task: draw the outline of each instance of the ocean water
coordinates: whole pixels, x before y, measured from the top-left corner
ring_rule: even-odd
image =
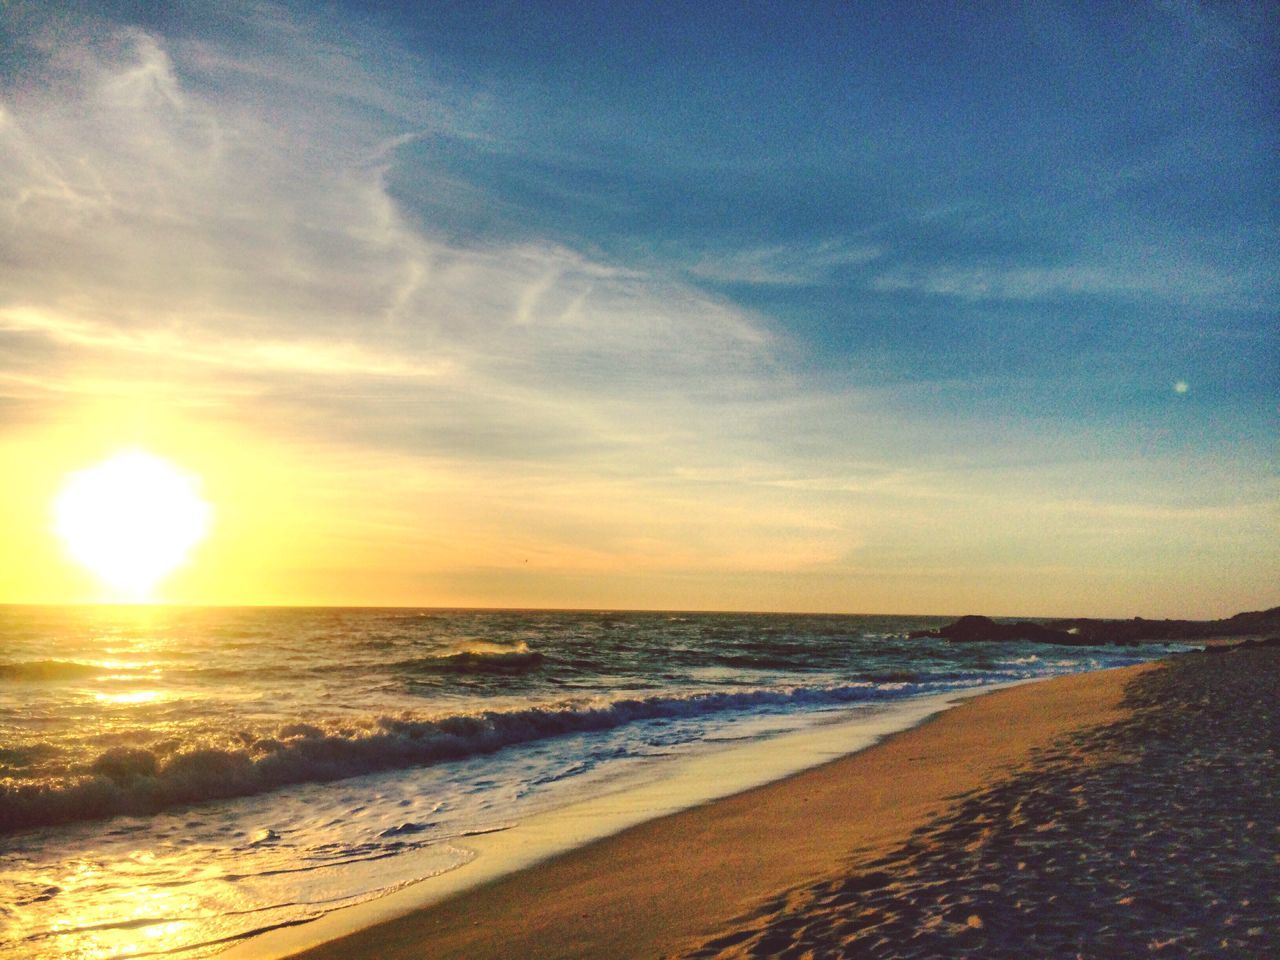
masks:
[[[472,859],[467,837],[503,831],[542,810],[588,797],[638,769],[660,777],[663,763],[832,721],[882,712],[922,696],[1137,662],[1167,653],[1167,645],[1115,649],[908,641],[907,632],[949,622],[938,617],[367,609],[0,608],[0,958],[149,956],[206,957],[266,930],[298,924],[455,869]]]

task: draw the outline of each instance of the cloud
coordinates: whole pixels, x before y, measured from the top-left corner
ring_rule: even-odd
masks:
[[[416,71],[380,77],[368,51],[349,51],[263,5],[242,13],[249,49],[104,25],[42,49],[43,82],[5,95],[0,135],[0,401],[9,438],[24,423],[99,422],[113,401],[235,425],[254,449],[273,444],[282,457],[314,465],[306,484],[349,484],[350,508],[327,524],[393,552],[415,542],[427,478],[447,476],[451,488],[432,491],[430,530],[451,530],[450,566],[500,565],[519,547],[549,567],[617,570],[719,566],[748,569],[806,566],[840,556],[853,537],[802,505],[779,508],[762,521],[751,491],[710,504],[693,499],[672,472],[680,464],[731,459],[760,449],[753,409],[794,388],[779,365],[787,342],[759,318],[680,276],[607,260],[546,237],[464,244],[410,214],[387,186],[394,176],[432,184],[437,173],[412,149],[425,138],[470,136],[467,92],[439,92]],[[495,199],[476,186],[468,201],[481,206]]]
[[[869,282],[870,289],[880,293],[912,292],[971,301],[1032,301],[1083,296],[1202,303],[1243,308],[1256,308],[1260,287],[1255,277],[1223,272],[1209,265],[1166,254],[1155,253],[1131,258],[1140,261],[1133,266],[1080,264],[1053,266],[943,266],[903,267],[880,274]]]
[[[816,244],[774,245],[702,256],[685,269],[697,279],[730,284],[760,284],[790,286],[807,286],[831,281],[842,270],[863,265],[878,258],[882,252],[877,246],[852,244],[842,241],[828,241]]]
[[[265,398],[303,394],[315,384],[281,376],[348,378],[350,388],[328,393],[370,398],[412,390],[421,406],[445,405],[473,426],[477,442],[505,429],[509,401],[543,415],[542,431],[594,429],[616,442],[655,419],[716,395],[750,393],[768,377],[779,338],[756,319],[680,280],[597,260],[549,240],[463,246],[409,220],[386,186],[406,147],[435,135],[468,136],[467,92],[444,92],[389,51],[394,77],[373,72],[374,58],[326,39],[322,25],[302,25],[270,6],[244,7],[238,31],[253,38],[256,49],[222,47],[212,38],[172,40],[127,26],[62,37],[45,51],[46,84],[28,86],[5,101],[0,129],[0,249],[9,267],[0,283],[0,337],[27,356],[46,340],[66,362],[46,368],[47,377],[81,375],[87,363],[105,380],[109,363],[125,381],[165,359],[175,385],[188,375],[226,379],[229,391],[257,378]],[[371,439],[403,429],[403,405],[352,402]],[[387,386],[386,378],[414,381],[411,388]]]

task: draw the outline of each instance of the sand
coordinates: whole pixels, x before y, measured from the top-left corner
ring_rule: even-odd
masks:
[[[1130,681],[1121,718],[1062,739],[1011,775],[962,799],[887,856],[861,862],[822,880],[798,885],[748,911],[697,947],[679,952],[684,958],[785,957],[1200,957],[1280,957],[1280,648],[1185,656]]]
[[[1263,649],[1182,657],[1160,664],[1060,678],[981,696],[872,748],[775,783],[647,823],[409,915],[383,922],[300,955],[310,958],[529,957],[1128,956],[1140,953],[1260,956],[1277,944],[1277,784],[1274,709],[1280,650]]]

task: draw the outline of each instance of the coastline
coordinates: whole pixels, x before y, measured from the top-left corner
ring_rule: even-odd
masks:
[[[510,838],[495,843],[480,836],[464,844],[489,860],[489,874],[464,882],[443,900],[423,903],[423,893],[407,891],[323,918],[314,925],[269,933],[223,953],[228,959],[277,957],[506,957],[660,956],[686,949],[770,895],[891,850],[952,805],[957,797],[979,789],[1062,737],[1118,719],[1126,683],[1152,664],[1054,678],[981,693],[948,710],[939,704],[928,717],[864,750],[854,745],[811,761],[819,765],[675,813],[645,810],[639,823],[624,810],[607,837],[565,845],[563,831],[574,829],[574,810],[539,827],[554,853],[503,864],[492,857]]]
[[[956,800],[947,813],[915,831],[907,842],[874,861],[851,862],[834,874],[806,881],[724,924],[714,937],[677,951],[682,960],[856,957],[890,960],[955,956],[1015,960],[1031,957],[1275,957],[1280,955],[1280,856],[1280,636],[1265,641],[1171,659],[1127,683],[1121,716],[1115,721],[1061,738],[1011,774]]]

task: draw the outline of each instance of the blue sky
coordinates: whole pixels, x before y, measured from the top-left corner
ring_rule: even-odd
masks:
[[[400,572],[349,600],[1032,613],[1215,613],[1276,602],[1276,442],[1280,424],[1276,25],[1263,3],[989,4],[466,4],[14,5],[4,10],[0,262],[0,438],[102,419],[90,410],[137,410],[160,406],[190,428],[240,432],[329,476],[365,554]],[[281,569],[279,599],[324,599],[355,576],[339,563]],[[357,493],[394,474],[399,497],[374,520]],[[476,545],[446,564],[450,536]],[[406,554],[436,558],[406,571]]]

